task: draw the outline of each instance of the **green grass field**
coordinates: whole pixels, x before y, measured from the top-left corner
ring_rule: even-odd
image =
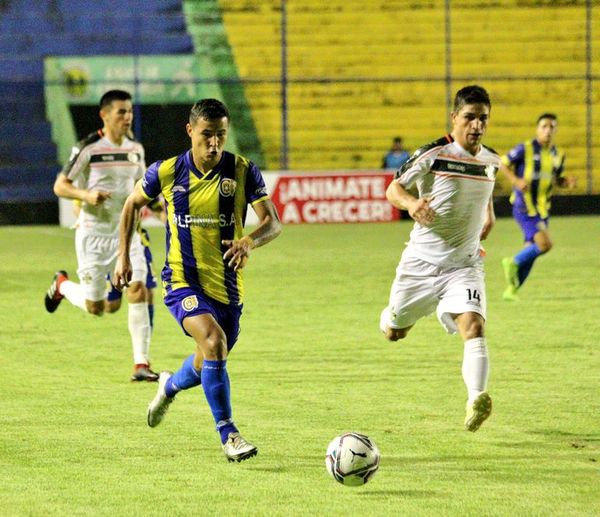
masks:
[[[229,362],[235,420],[245,436],[259,446],[259,456],[238,465],[225,462],[201,387],[180,394],[162,425],[152,430],[145,425],[145,408],[155,392],[155,384],[130,384],[131,354],[125,307],[117,314],[95,319],[64,302],[53,316],[44,311],[42,300],[54,270],[65,267],[74,277],[76,266],[72,231],[55,227],[0,227],[0,379],[3,386],[0,409],[0,516],[256,515],[496,515],[600,515],[600,332],[599,217],[553,218],[554,250],[538,261],[517,305],[502,301],[501,258],[519,249],[521,237],[512,220],[500,220],[487,243],[488,340],[491,356],[490,392],[495,402],[493,415],[476,434],[463,431],[465,391],[461,376],[462,346],[459,337],[446,335],[434,317],[420,321],[405,341],[387,344],[378,330],[378,319],[411,224],[287,226],[279,239],[254,253],[247,270],[247,295],[240,339]],[[346,489],[329,478],[324,466],[324,452],[332,437],[350,429],[367,433],[378,445],[382,455],[380,470],[367,486]],[[152,349],[156,369],[176,369],[193,348],[159,299]],[[155,259],[159,268],[165,254],[161,229],[152,229]]]

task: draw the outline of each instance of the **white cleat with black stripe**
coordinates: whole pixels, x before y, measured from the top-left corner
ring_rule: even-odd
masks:
[[[257,447],[247,441],[241,436],[239,432],[233,432],[228,435],[227,441],[221,445],[229,462],[240,462],[256,455],[258,451]]]

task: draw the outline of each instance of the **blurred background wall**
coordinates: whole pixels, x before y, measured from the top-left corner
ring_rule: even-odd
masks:
[[[600,0],[476,0],[470,1],[342,0],[100,0],[0,0],[0,94],[3,116],[0,121],[0,223],[41,223],[58,221],[57,202],[51,187],[74,142],[99,126],[97,103],[102,92],[117,86],[132,92],[136,106],[135,134],[147,148],[148,162],[182,152],[188,145],[184,128],[190,105],[199,98],[212,95],[225,101],[232,111],[233,127],[230,149],[250,157],[265,170],[377,170],[394,136],[402,136],[409,151],[444,134],[454,92],[463,85],[477,83],[488,89],[494,106],[486,143],[502,154],[521,141],[533,137],[536,118],[541,112],[554,111],[559,117],[558,144],[567,150],[567,170],[578,178],[577,198],[569,198],[567,205],[593,211],[598,203],[585,195],[600,195],[600,146],[598,139],[600,116]],[[500,180],[497,194],[507,194],[506,184]]]

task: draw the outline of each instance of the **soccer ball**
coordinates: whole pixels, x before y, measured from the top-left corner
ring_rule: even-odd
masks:
[[[368,482],[379,468],[380,454],[378,448],[370,438],[360,433],[352,432],[335,437],[328,446],[325,461],[327,470],[332,477],[341,484],[348,486],[359,486]]]

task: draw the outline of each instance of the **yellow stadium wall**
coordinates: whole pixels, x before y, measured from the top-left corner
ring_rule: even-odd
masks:
[[[288,168],[300,170],[378,168],[394,136],[401,135],[409,151],[442,135],[447,130],[448,94],[467,84],[477,83],[487,88],[493,101],[492,116],[486,143],[502,154],[521,141],[533,137],[536,117],[547,110],[560,116],[557,143],[566,149],[568,172],[578,177],[578,193],[588,191],[586,145],[587,141],[586,12],[586,1],[501,0],[453,1],[447,20],[444,1],[376,0],[369,2],[354,0],[290,0],[285,2],[287,26],[287,72]],[[282,87],[281,44],[282,2],[278,0],[250,1],[220,0],[223,22],[258,133],[268,169],[280,169],[282,162]],[[597,136],[592,146],[593,192],[600,193],[600,147]],[[600,90],[592,88],[591,127],[600,128]],[[593,26],[600,26],[600,1],[594,0],[591,11]],[[600,52],[594,51],[591,66],[592,77],[600,75]],[[591,39],[592,49],[600,49],[600,31],[594,32]]]

